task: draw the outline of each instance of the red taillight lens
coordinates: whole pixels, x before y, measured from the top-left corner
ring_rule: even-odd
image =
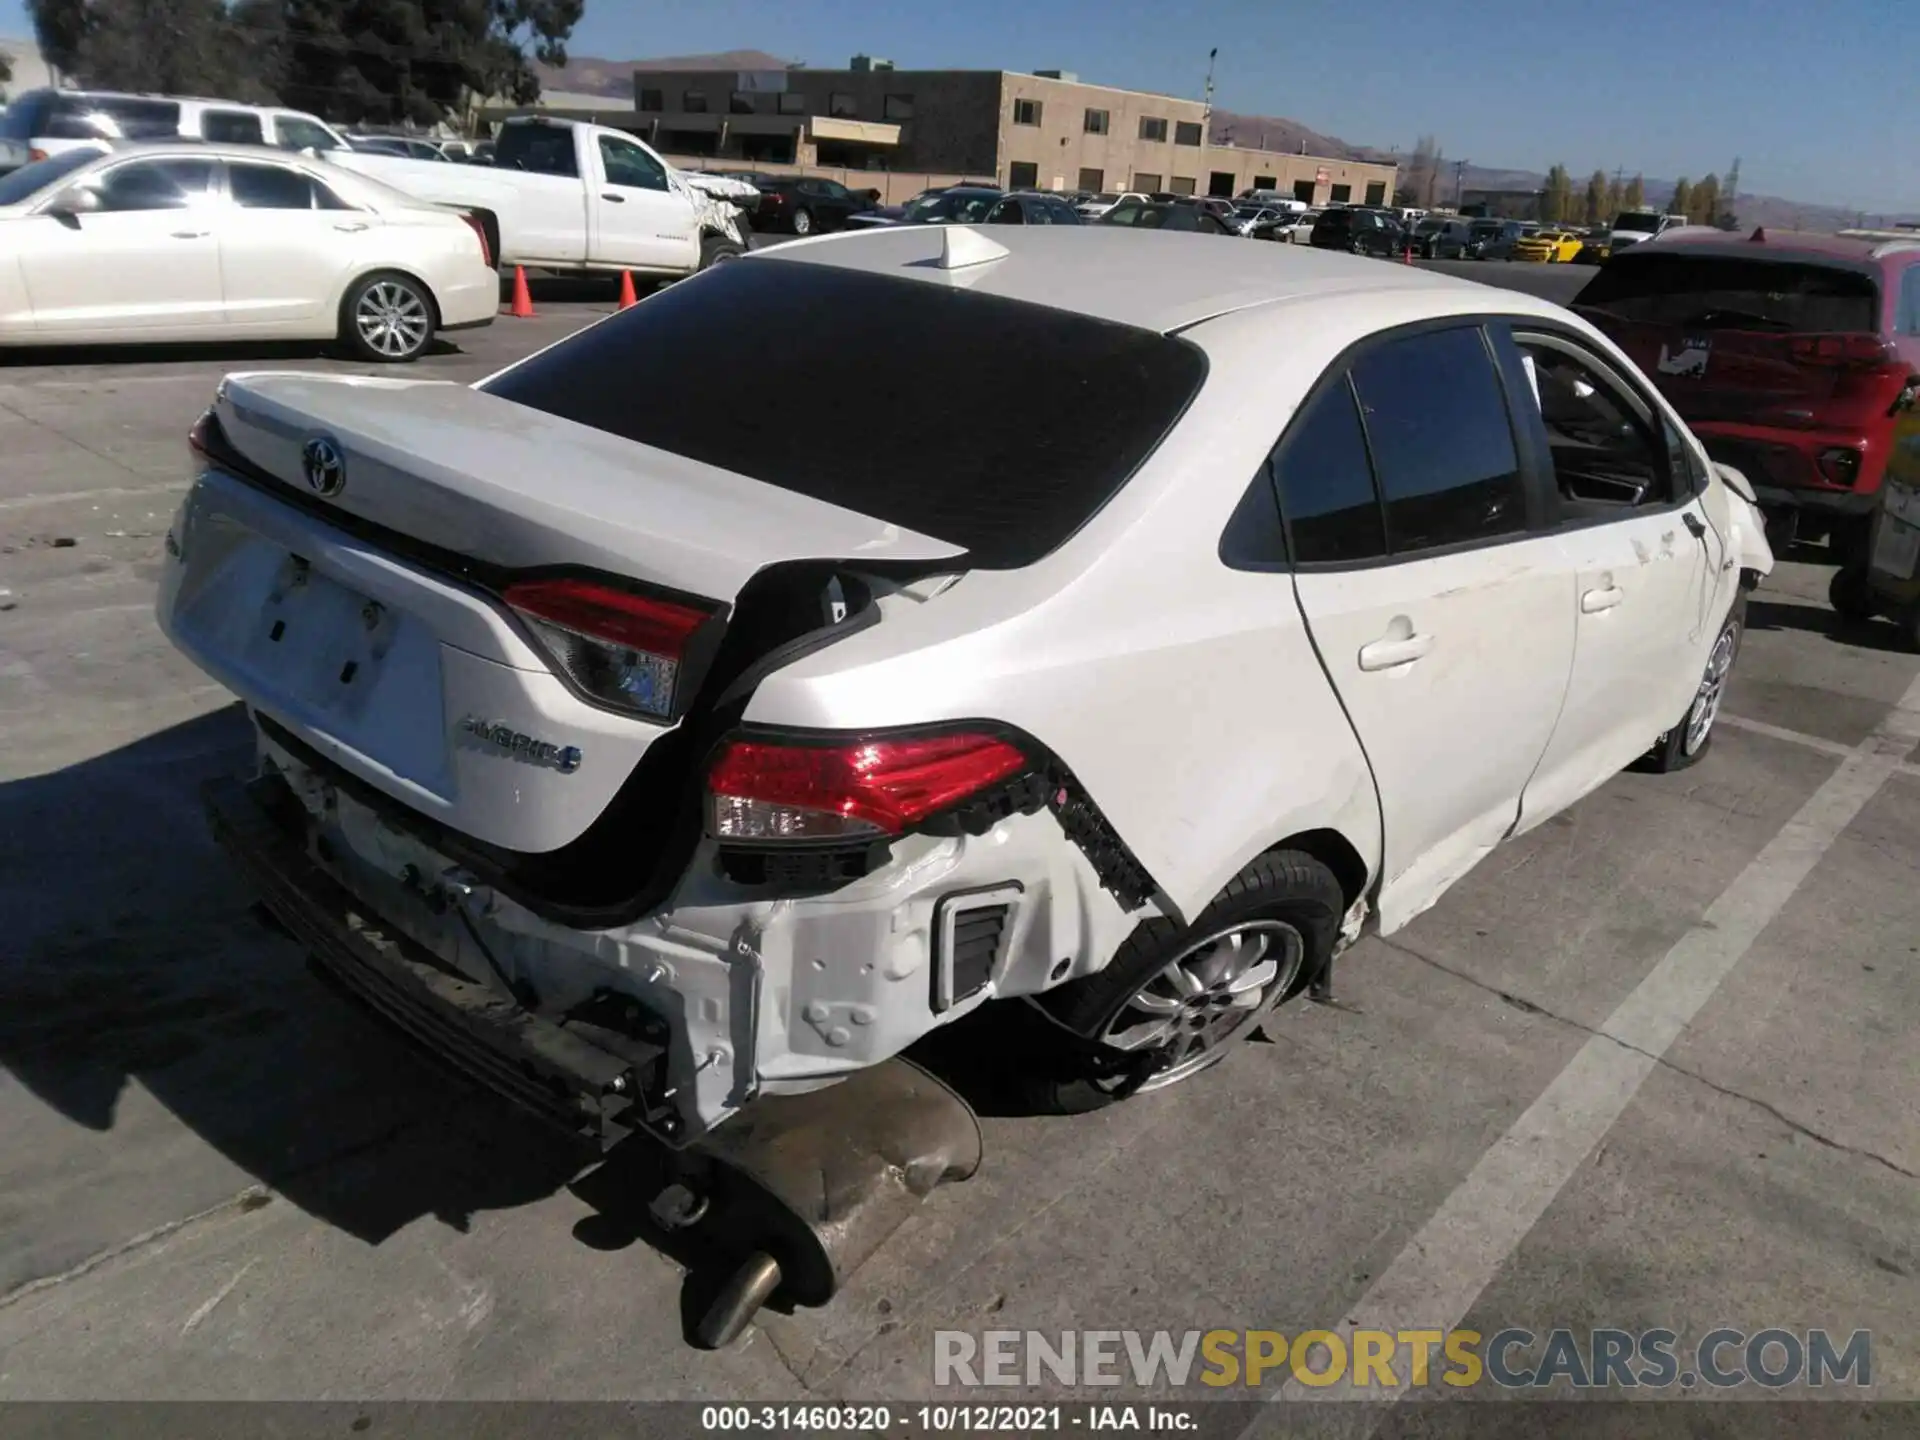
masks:
[[[972,794],[1030,768],[1024,752],[1000,737],[977,733],[954,733],[813,745],[737,740],[727,743],[709,774],[711,832],[719,839],[750,842],[852,838],[899,834]]]
[[[490,267],[495,263],[487,238],[485,227],[478,217],[469,212],[461,212],[461,217],[473,232],[479,243],[484,263]]]
[[[1897,364],[1898,356],[1894,346],[1872,333],[1855,332],[1834,334],[1805,334],[1792,336],[1789,350],[1796,363],[1837,368],[1868,368]]]
[[[656,718],[667,718],[675,714],[675,699],[691,642],[714,613],[691,605],[635,594],[585,580],[551,579],[509,585],[502,597],[528,624],[562,670],[589,695],[608,704]]]

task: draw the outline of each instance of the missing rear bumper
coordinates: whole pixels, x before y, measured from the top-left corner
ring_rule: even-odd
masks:
[[[207,784],[202,793],[214,836],[254,886],[267,909],[343,987],[456,1071],[570,1134],[610,1147],[658,1117],[647,1112],[644,1098],[657,1088],[645,1057],[615,1055],[532,1013],[502,991],[455,974],[363,910],[350,893],[308,857],[298,836],[301,808],[279,776],[269,776],[246,784],[230,779]]]

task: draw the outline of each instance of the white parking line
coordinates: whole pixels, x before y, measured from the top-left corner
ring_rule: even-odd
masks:
[[[1920,677],[1861,745],[1847,750],[1839,766],[1620,1005],[1561,1073],[1490,1149],[1346,1316],[1351,1326],[1371,1330],[1451,1329],[1459,1324],[1514,1250],[1629,1105],[1648,1074],[1773,920],[1833,843],[1893,774],[1920,737]],[[1267,1399],[1395,1401],[1409,1389],[1409,1366],[1393,1370],[1399,1388],[1308,1387],[1291,1378]],[[1273,1422],[1263,1415],[1243,1429],[1243,1437]],[[1369,1435],[1380,1415],[1364,1425]]]
[[[1822,737],[1722,712],[1719,723],[1769,738],[1793,744],[1843,758],[1855,754],[1854,747]],[[1920,764],[1903,763],[1896,767],[1898,772],[1905,775],[1920,776]]]

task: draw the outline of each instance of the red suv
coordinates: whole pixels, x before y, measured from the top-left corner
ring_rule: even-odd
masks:
[[[1577,297],[1573,307],[1617,341],[1679,410],[1715,459],[1744,471],[1765,510],[1776,552],[1794,539],[1829,535],[1847,578],[1863,575],[1866,538],[1899,415],[1920,394],[1920,239],[1756,231],[1749,236],[1672,234],[1614,255]],[[1844,609],[1847,580],[1836,578],[1836,608]]]

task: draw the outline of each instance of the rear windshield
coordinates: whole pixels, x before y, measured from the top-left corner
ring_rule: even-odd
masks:
[[[1652,233],[1658,230],[1660,216],[1652,213],[1626,212],[1616,217],[1613,223],[1613,229],[1618,231]]]
[[[1026,566],[1059,546],[1115,496],[1179,417],[1205,377],[1205,357],[1189,342],[1138,328],[935,283],[808,263],[746,258],[672,287],[485,383],[484,391],[627,439],[688,457],[963,547],[984,569]]]
[[[99,158],[106,151],[102,148],[96,146],[71,149],[29,164],[0,177],[0,205],[16,204],[55,184],[67,175]]]
[[[1635,248],[1603,267],[1577,298],[1577,305],[1623,320],[1701,329],[1716,328],[1792,333],[1871,332],[1877,330],[1878,290],[1873,277],[1841,266],[1717,255],[1689,254],[1655,245]]]

